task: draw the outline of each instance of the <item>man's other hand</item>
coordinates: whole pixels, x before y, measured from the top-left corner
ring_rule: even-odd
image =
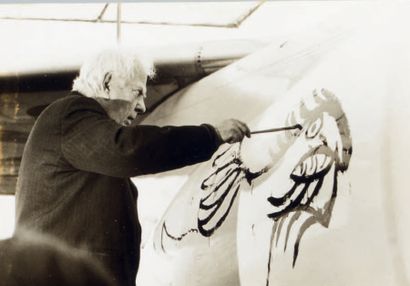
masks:
[[[246,124],[238,120],[234,119],[229,119],[223,121],[219,124],[215,126],[215,128],[219,134],[223,142],[230,143],[230,144],[242,141],[244,137],[245,136],[250,137],[250,130]]]

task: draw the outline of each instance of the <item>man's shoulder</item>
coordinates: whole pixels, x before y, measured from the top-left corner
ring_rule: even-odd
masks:
[[[71,92],[70,94],[54,102],[53,104],[63,106],[61,107],[66,107],[66,109],[78,108],[82,108],[86,107],[94,109],[103,110],[102,106],[94,99],[89,97],[87,97],[79,93],[77,93]]]
[[[44,111],[44,113],[56,112],[60,116],[64,116],[71,113],[79,111],[91,111],[101,113],[105,113],[105,111],[99,103],[95,99],[84,96],[78,93],[71,93],[66,96],[55,101],[47,107]]]

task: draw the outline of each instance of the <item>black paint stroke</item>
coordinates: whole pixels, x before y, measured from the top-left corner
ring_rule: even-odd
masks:
[[[206,219],[202,220],[198,218],[198,229],[200,233],[204,236],[208,237],[210,236],[222,225],[229,213],[235,200],[239,190],[240,186],[239,184],[234,191],[232,198],[229,203],[228,207],[223,213],[214,226],[208,229],[205,228],[205,224],[206,224],[210,221],[217,211],[219,209],[215,209],[215,211],[209,216]],[[222,203],[222,201],[219,201],[218,203],[219,207]]]
[[[301,215],[301,211],[298,211],[294,213],[288,224],[287,230],[286,233],[285,240],[284,251],[286,251],[289,238],[290,232],[295,222],[297,222]]]
[[[352,152],[352,143],[347,119],[336,97],[327,90],[322,89],[319,94],[316,90],[312,93],[317,106],[311,110],[302,102],[297,116],[293,113],[289,115],[287,124],[293,124],[296,118],[306,118],[310,119],[305,123],[308,127],[303,134],[307,140],[314,139],[321,139],[321,145],[303,156],[290,175],[293,185],[282,197],[267,197],[268,202],[274,207],[274,211],[267,216],[274,220],[270,249],[277,248],[284,221],[288,222],[284,244],[284,251],[286,251],[292,230],[297,222],[302,218],[302,214],[306,214],[297,231],[297,236],[293,246],[293,258],[292,265],[294,269],[299,254],[302,239],[306,231],[316,223],[328,229],[337,195],[338,182],[337,178],[339,173],[344,173],[348,168]],[[325,138],[320,131],[323,127],[325,113],[334,119],[337,125],[339,138]],[[320,206],[313,205],[315,199],[321,191],[326,176],[333,176],[333,185],[326,203]],[[273,250],[270,250],[267,268],[266,285],[269,286]],[[331,149],[328,144],[328,140],[337,139],[342,143],[335,143],[336,148]],[[323,162],[319,163],[317,154],[325,155]],[[316,118],[311,118],[310,114],[317,114]],[[341,155],[338,150],[342,150]]]
[[[184,233],[183,233],[178,236],[177,236],[170,234],[166,226],[165,221],[162,226],[161,233],[161,248],[165,253],[165,248],[163,244],[163,234],[165,233],[166,236],[171,239],[176,241],[180,241],[186,236],[189,234],[194,233],[198,233],[198,230],[196,229],[190,229]]]
[[[272,228],[270,242],[269,254],[268,257],[269,257],[268,262],[268,274],[266,280],[266,286],[269,286],[270,281],[269,279],[271,268],[272,258],[272,254],[274,249],[273,247],[274,243],[273,242],[275,238],[276,228],[277,230],[277,224],[274,224]]]
[[[201,234],[206,237],[210,236],[221,226],[228,216],[239,191],[242,183],[244,180],[251,186],[252,181],[267,171],[266,169],[253,173],[243,163],[239,156],[241,144],[236,144],[227,149],[216,157],[212,165],[213,167],[218,166],[224,155],[230,155],[232,151],[233,157],[228,162],[219,167],[201,183],[201,189],[205,191],[211,191],[205,197],[200,199],[199,207],[199,211],[203,213],[208,210],[213,209],[206,217],[202,219],[198,217],[198,229]],[[214,181],[221,173],[226,175],[220,180],[216,182]],[[230,194],[230,197],[227,208],[222,207],[229,196]],[[217,199],[211,203],[207,202],[217,195]],[[214,217],[217,217],[216,222],[208,225]],[[236,151],[231,148],[238,148]]]
[[[334,174],[333,187],[332,194],[329,202],[324,206],[324,212],[311,209],[307,211],[312,215],[304,221],[300,228],[297,239],[294,246],[294,253],[293,258],[292,267],[295,267],[297,257],[299,253],[300,243],[303,236],[307,229],[314,225],[314,224],[318,223],[327,228],[330,222],[332,212],[335,201],[337,194],[337,171],[336,168]],[[317,189],[320,189],[321,186],[318,186]]]
[[[317,220],[313,215],[306,220],[304,222],[302,225],[300,230],[299,231],[297,239],[294,246],[294,251],[293,258],[292,267],[295,267],[296,260],[299,253],[299,247],[301,239],[306,230],[310,227],[316,223],[317,223]]]
[[[302,185],[301,190],[296,199],[291,201],[285,208],[273,213],[267,215],[275,221],[272,228],[271,242],[270,249],[277,247],[284,223],[288,219],[288,223],[286,231],[283,251],[286,251],[289,240],[290,233],[295,222],[298,221],[303,213],[308,213],[311,215],[306,219],[304,220],[298,232],[296,240],[293,247],[293,254],[292,267],[294,268],[299,254],[300,244],[303,236],[307,229],[317,223],[328,228],[334,203],[337,193],[337,170],[335,167],[333,184],[333,188],[330,200],[325,206],[323,211],[314,209],[311,204],[321,189],[325,177],[334,165],[335,161],[334,159],[322,172],[320,177],[316,176],[305,177],[306,181],[303,180],[295,176],[293,178],[297,179],[289,192],[285,195],[289,201],[289,193],[293,194],[296,189]],[[268,270],[266,278],[266,286],[269,286],[270,280],[269,280],[271,268],[273,250],[270,250],[268,262]],[[308,197],[308,191],[310,187],[313,187],[313,193]],[[271,202],[272,197],[268,197],[268,201]],[[274,202],[277,203],[278,198],[275,198]],[[306,201],[302,203],[302,199],[306,199]]]
[[[278,226],[277,230],[275,246],[277,246],[279,242],[280,234],[282,230],[283,225],[285,220],[279,220],[281,221],[277,224]]]
[[[220,166],[206,178],[201,182],[201,189],[205,192],[209,192],[200,199],[199,204],[199,211],[197,221],[197,228],[195,232],[199,232],[203,237],[210,237],[222,226],[229,214],[236,199],[243,182],[251,185],[253,180],[257,178],[269,169],[263,169],[257,172],[251,172],[243,163],[239,156],[240,152],[241,144],[239,143],[231,146],[216,156],[212,164],[212,167]],[[178,240],[182,240],[187,233],[176,237],[168,234],[166,230],[165,221],[162,227],[169,239]],[[225,156],[233,156],[224,162]],[[207,214],[202,218],[200,214]],[[219,176],[220,180],[216,181]]]
[[[325,177],[331,169],[336,164],[336,158],[331,149],[325,145],[321,145],[306,154],[301,159],[295,168],[295,169],[302,166],[306,160],[311,160],[310,170],[302,169],[302,175],[295,175],[293,172],[290,177],[294,183],[291,189],[286,194],[281,197],[268,197],[267,199],[275,208],[282,207],[278,210],[269,214],[268,217],[274,220],[275,224],[279,224],[279,231],[274,236],[280,236],[281,225],[291,212],[313,212],[312,204],[314,199],[319,193],[322,187]],[[319,213],[316,212],[302,224],[302,226],[299,231],[297,239],[294,246],[293,259],[292,265],[294,268],[299,252],[299,247],[300,241],[305,231],[311,225],[306,223],[313,220],[312,224],[320,222],[322,219]],[[326,162],[330,157],[331,159],[325,167],[323,163],[319,166],[318,160],[314,160],[314,156],[320,154],[326,156],[323,162]],[[291,220],[292,224],[288,226],[284,250],[286,250],[287,245],[291,228],[295,220]],[[331,198],[335,198],[336,194],[333,192]],[[308,193],[312,186],[313,190],[311,194]],[[337,181],[334,181],[334,185],[337,185]],[[290,199],[296,194],[296,198]],[[295,193],[298,189],[299,194]]]

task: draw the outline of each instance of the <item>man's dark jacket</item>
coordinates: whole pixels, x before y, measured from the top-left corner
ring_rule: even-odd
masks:
[[[139,261],[141,232],[137,210],[137,190],[129,178],[135,176],[165,171],[208,160],[221,144],[220,138],[213,127],[209,125],[173,127],[162,127],[142,125],[126,127],[118,124],[110,118],[100,104],[95,100],[76,93],[51,104],[37,119],[25,147],[20,169],[16,198],[16,217],[17,227],[23,226],[53,235],[75,247],[86,249],[95,257],[101,261],[113,275],[119,285],[134,285]]]

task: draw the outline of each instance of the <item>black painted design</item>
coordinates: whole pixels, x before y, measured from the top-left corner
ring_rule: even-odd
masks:
[[[302,212],[306,212],[311,216],[303,223],[299,230],[296,241],[294,245],[293,260],[292,266],[294,267],[298,256],[300,241],[305,231],[312,225],[319,222],[323,227],[328,227],[334,203],[337,193],[337,168],[335,168],[335,156],[327,146],[321,145],[302,157],[292,173],[290,177],[294,183],[291,189],[281,197],[268,197],[268,201],[276,210],[267,216],[275,221],[272,231],[271,248],[274,243],[277,246],[282,227],[287,220],[290,220],[287,225],[284,250],[286,251],[290,232],[295,223],[300,217]],[[333,167],[333,174],[334,178],[333,187],[329,201],[323,209],[317,209],[311,205],[314,200],[318,195],[323,185],[324,178],[330,172]]]
[[[197,224],[197,229],[192,228],[182,234],[176,235],[170,234],[166,226],[166,222],[163,221],[161,233],[161,247],[164,252],[163,237],[164,233],[170,239],[177,241],[183,240],[188,234],[195,233],[199,233],[206,238],[212,236],[217,229],[222,225],[229,214],[243,183],[250,185],[254,179],[265,173],[268,169],[263,169],[257,172],[252,172],[245,166],[240,157],[241,143],[230,145],[215,157],[211,167],[215,169],[201,184],[201,190],[204,192],[199,201]]]
[[[300,251],[302,237],[309,228],[316,224],[328,228],[338,191],[338,174],[347,170],[352,152],[352,144],[347,120],[339,102],[333,94],[326,90],[321,90],[321,94],[313,91],[314,108],[310,109],[301,103],[299,118],[306,119],[305,128],[299,139],[305,141],[307,145],[315,146],[302,156],[290,174],[290,178],[293,183],[292,187],[280,197],[271,196],[267,198],[273,209],[268,215],[273,221],[269,258],[267,269],[266,285],[269,285],[273,259],[273,254],[283,233],[282,228],[286,226],[283,251],[286,251],[290,241],[290,234],[294,233],[295,237],[293,244],[293,259],[292,264],[294,268]],[[320,195],[321,202],[316,201]],[[326,179],[327,185],[323,186]]]
[[[302,101],[297,109],[289,114],[286,126],[294,126],[301,124],[303,130],[294,132],[289,131],[284,138],[290,139],[279,143],[283,145],[282,155],[290,154],[302,145],[308,151],[302,155],[289,175],[290,188],[280,196],[270,195],[266,198],[267,202],[272,208],[266,217],[273,221],[267,269],[266,285],[269,285],[270,273],[272,268],[273,254],[279,246],[279,241],[284,242],[282,251],[286,251],[293,241],[293,257],[292,266],[295,267],[300,250],[302,238],[307,230],[313,225],[318,224],[326,228],[329,226],[338,190],[338,175],[347,170],[352,152],[352,144],[347,119],[337,98],[327,90],[322,89],[319,94],[315,89],[309,107]],[[254,180],[272,169],[272,164],[256,172],[252,172],[241,159],[241,144],[237,143],[227,147],[216,156],[212,164],[213,172],[201,182],[201,193],[198,207],[197,228],[191,228],[186,232],[176,236],[169,233],[164,222],[162,226],[161,237],[161,244],[163,233],[172,240],[179,241],[183,240],[188,234],[197,233],[205,237],[211,237],[223,224],[229,215],[241,189],[254,185]],[[273,185],[271,194],[276,194],[275,189],[280,186]],[[296,139],[299,147],[295,147]]]
[[[233,204],[243,183],[251,185],[252,181],[267,171],[267,169],[263,169],[257,172],[251,172],[244,164],[240,158],[240,143],[231,146],[215,158],[212,167],[217,169],[201,183],[201,188],[205,193],[200,200],[199,206],[198,223],[198,231],[204,236],[209,237],[221,226],[229,214]]]

